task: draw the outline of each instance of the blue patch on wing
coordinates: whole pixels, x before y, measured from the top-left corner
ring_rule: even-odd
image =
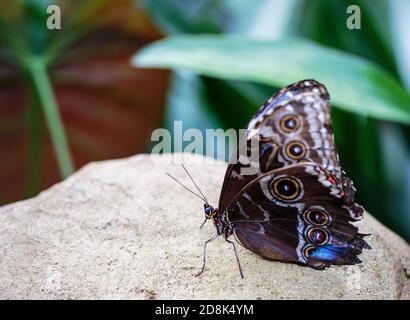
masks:
[[[331,245],[325,245],[317,248],[310,256],[324,261],[329,261],[338,260],[336,259],[345,253],[350,249],[347,247],[335,247]]]

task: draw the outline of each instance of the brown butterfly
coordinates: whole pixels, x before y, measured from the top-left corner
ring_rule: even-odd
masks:
[[[354,264],[361,262],[358,256],[364,248],[371,249],[352,222],[362,219],[363,208],[354,202],[355,189],[351,180],[345,176],[340,166],[339,159],[334,141],[330,115],[329,94],[324,86],[313,80],[304,80],[293,84],[279,91],[260,107],[246,127],[246,138],[243,146],[248,155],[252,147],[251,140],[257,138],[258,143],[259,163],[255,174],[247,175],[241,174],[241,170],[249,165],[249,161],[244,161],[238,151],[227,169],[220,197],[218,209],[211,206],[190,176],[202,196],[196,195],[204,200],[205,222],[210,219],[216,227],[216,234],[205,242],[203,266],[200,274],[204,271],[207,244],[222,235],[233,246],[241,275],[243,277],[235,245],[229,238],[233,235],[241,245],[267,259],[284,262],[296,263],[318,269],[323,269],[331,265]]]

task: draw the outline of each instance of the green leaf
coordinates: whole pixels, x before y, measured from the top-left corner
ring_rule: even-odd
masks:
[[[364,116],[410,124],[410,94],[389,74],[375,64],[358,57],[333,49],[327,48],[306,40],[295,38],[288,38],[278,41],[271,41],[255,40],[234,36],[194,35],[196,36],[178,36],[159,41],[141,50],[133,59],[132,63],[137,67],[187,69],[209,76],[226,79],[243,80],[281,87],[302,79],[313,78],[322,83],[328,88],[333,104],[341,109]]]

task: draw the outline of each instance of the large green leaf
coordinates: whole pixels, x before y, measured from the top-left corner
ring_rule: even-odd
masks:
[[[313,78],[325,84],[329,91],[334,104],[341,109],[361,115],[387,120],[410,124],[410,94],[390,75],[375,64],[358,57],[337,50],[324,47],[310,41],[296,38],[289,38],[278,41],[271,41],[255,40],[236,36],[197,35],[193,36],[178,36],[167,38],[149,46],[139,52],[133,59],[133,65],[141,67],[183,69],[193,70],[201,74],[220,78],[251,81],[280,87],[305,78]]]

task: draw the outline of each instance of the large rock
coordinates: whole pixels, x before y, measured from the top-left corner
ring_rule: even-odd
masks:
[[[367,239],[373,249],[363,251],[362,264],[351,266],[334,266],[324,271],[318,271],[305,267],[268,261],[243,248],[238,247],[245,278],[240,278],[231,246],[221,238],[209,245],[207,269],[201,277],[195,277],[202,264],[202,243],[214,233],[211,223],[199,230],[203,217],[202,202],[188,193],[164,174],[170,172],[188,184],[188,180],[180,166],[154,163],[150,156],[142,155],[126,159],[89,164],[68,179],[43,192],[35,198],[0,208],[0,299],[92,299],[96,298],[181,299],[199,298],[266,299],[286,298],[307,299],[387,299],[410,298],[410,248],[403,240],[367,214],[360,226],[362,231],[372,233]],[[203,164],[203,157],[188,157],[191,163],[188,167],[211,202],[216,205],[226,167],[224,163]]]

